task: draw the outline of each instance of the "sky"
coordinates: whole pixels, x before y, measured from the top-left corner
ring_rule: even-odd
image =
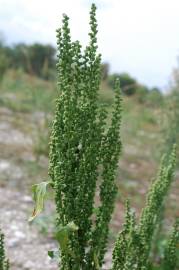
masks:
[[[98,27],[99,31],[98,36],[99,51],[102,55],[103,62],[110,62],[110,72],[128,72],[140,82],[145,84],[150,87],[157,86],[165,91],[169,84],[173,68],[177,66],[177,57],[179,54],[179,18],[178,14],[179,6],[179,0],[76,0],[0,0],[0,32],[2,32],[7,43],[12,44],[20,42],[31,43],[36,42],[49,43],[56,46],[56,34],[55,30],[61,26],[62,13],[66,13],[70,18],[71,35],[74,40],[80,40],[83,45],[88,44],[89,20],[89,11],[91,3],[94,2],[98,7],[97,11]]]

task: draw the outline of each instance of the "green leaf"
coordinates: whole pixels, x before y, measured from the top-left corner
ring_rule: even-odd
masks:
[[[42,182],[39,184],[33,185],[32,187],[33,197],[35,204],[34,209],[32,215],[29,219],[29,222],[32,222],[42,211],[44,207],[44,201],[46,196],[47,190],[47,186],[51,184],[51,182]]]
[[[95,267],[97,270],[100,269],[99,262],[98,258],[96,253],[94,251],[94,255],[93,255]]]
[[[74,232],[78,230],[78,226],[73,222],[69,222],[66,226],[60,226],[58,227],[58,231],[56,233],[56,238],[60,245],[61,250],[66,253],[70,253],[68,246],[69,238],[69,234],[72,232]]]
[[[63,227],[56,233],[56,238],[60,245],[61,250],[66,251],[68,248],[68,232],[67,228]]]

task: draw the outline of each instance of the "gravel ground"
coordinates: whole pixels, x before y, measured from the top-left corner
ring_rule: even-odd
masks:
[[[57,264],[50,259],[47,254],[48,250],[52,250],[56,249],[56,243],[50,236],[41,234],[36,226],[28,225],[28,216],[29,216],[33,206],[32,197],[28,195],[29,191],[28,176],[22,168],[22,165],[25,160],[32,160],[32,150],[33,142],[32,138],[16,125],[17,121],[27,122],[23,114],[16,114],[5,108],[0,108],[0,225],[5,235],[7,251],[11,264],[11,270],[53,270],[57,269]]]
[[[30,196],[24,195],[16,191],[8,190],[5,188],[0,188],[0,223],[3,231],[6,236],[6,244],[8,252],[8,256],[11,262],[11,269],[14,270],[20,269],[27,270],[40,270],[43,268],[44,270],[57,269],[56,263],[54,262],[48,257],[47,252],[49,250],[54,250],[56,247],[54,241],[50,237],[41,235],[36,227],[30,226],[27,221],[28,217],[29,209],[32,209],[32,201]]]

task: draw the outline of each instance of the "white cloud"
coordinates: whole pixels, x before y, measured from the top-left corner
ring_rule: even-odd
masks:
[[[175,65],[175,60],[179,50],[179,23],[178,14],[179,4],[178,0],[102,0],[96,0],[98,7],[98,12],[97,14],[99,26],[99,47],[103,55],[103,59],[110,62],[113,71],[127,71],[137,78],[141,81],[151,86],[158,85],[162,87],[166,85],[173,66]],[[21,41],[30,42],[38,41],[56,44],[55,34],[55,30],[61,22],[61,14],[66,13],[69,15],[72,34],[72,38],[81,40],[84,45],[88,39],[88,24],[89,16],[88,16],[90,4],[94,1],[88,0],[0,0],[0,30],[4,31],[8,42],[17,42]]]

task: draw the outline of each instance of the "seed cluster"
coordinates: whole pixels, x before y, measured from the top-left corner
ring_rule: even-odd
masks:
[[[154,269],[151,266],[150,258],[152,246],[152,242],[154,241],[154,234],[161,217],[161,213],[165,199],[173,180],[175,164],[176,162],[176,148],[174,145],[173,150],[168,159],[164,158],[162,159],[162,163],[158,174],[156,180],[152,184],[147,197],[146,205],[143,210],[138,224],[136,223],[135,214],[131,210],[128,202],[127,205],[125,223],[122,230],[119,234],[113,253],[113,265],[112,270],[130,270],[128,269],[137,270],[145,270]],[[178,240],[178,227],[179,226],[175,225],[173,233],[169,241],[168,246],[166,249],[165,256],[162,269],[166,269],[174,270],[176,265],[176,243]],[[171,264],[168,269],[168,265]]]
[[[60,270],[98,270],[102,268],[108,238],[109,226],[117,192],[115,178],[119,156],[121,149],[120,129],[121,123],[121,95],[119,81],[115,81],[115,100],[109,126],[109,117],[105,106],[100,104],[99,99],[101,64],[101,57],[97,52],[97,31],[96,8],[93,3],[90,14],[90,43],[83,52],[79,41],[72,42],[68,23],[69,19],[65,14],[63,18],[63,24],[61,29],[57,30],[58,48],[58,64],[57,62],[59,94],[57,99],[50,143],[49,170],[50,181],[41,183],[33,186],[35,205],[31,221],[43,210],[44,202],[48,184],[54,189],[57,216],[56,225],[56,239],[59,244],[59,251],[48,251],[50,258],[58,258]],[[156,233],[162,220],[166,197],[173,181],[176,158],[176,146],[174,146],[172,152],[162,159],[161,165],[157,177],[153,182],[147,196],[146,204],[137,223],[135,214],[131,209],[128,200],[126,204],[126,211],[125,222],[122,230],[119,234],[113,251],[112,270],[176,270],[177,264],[177,249],[179,242],[179,220],[174,224],[172,233],[168,239],[160,265],[156,266],[152,257],[153,244],[155,240]],[[0,232],[0,270],[9,270],[9,262],[5,255],[4,242],[4,235]]]
[[[177,265],[177,255],[176,251],[178,247],[179,239],[179,220],[177,219],[173,227],[173,230],[171,234],[169,239],[168,240],[167,245],[165,249],[164,259],[163,262],[162,269],[165,270],[172,270],[176,269]]]
[[[100,105],[98,96],[100,84],[101,68],[101,57],[97,52],[97,32],[96,9],[94,3],[91,8],[90,17],[90,42],[83,52],[80,43],[71,41],[70,31],[68,23],[69,19],[65,14],[63,17],[63,25],[61,29],[57,30],[58,48],[58,64],[57,62],[58,75],[59,95],[56,101],[56,108],[51,137],[50,146],[50,153],[49,174],[53,184],[55,192],[55,197],[57,216],[57,227],[64,227],[73,222],[79,230],[71,231],[68,235],[68,248],[61,250],[61,259],[60,270],[98,269],[102,265],[108,236],[108,227],[114,207],[114,203],[117,190],[115,183],[115,176],[119,154],[121,149],[120,133],[121,115],[121,96],[119,82],[116,80],[114,108],[111,119],[111,125],[107,128],[106,122],[107,118],[107,112],[104,105]],[[98,189],[100,202],[96,208],[95,195]]]

